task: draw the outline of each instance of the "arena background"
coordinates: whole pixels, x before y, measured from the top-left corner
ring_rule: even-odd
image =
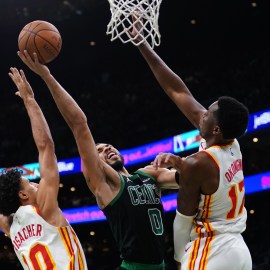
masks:
[[[16,54],[18,35],[23,26],[32,20],[45,20],[54,24],[60,31],[63,41],[62,51],[56,60],[49,65],[51,71],[62,85],[71,93],[85,112],[96,142],[109,142],[119,149],[127,149],[160,140],[194,129],[182,114],[162,91],[136,47],[130,44],[123,44],[117,40],[112,43],[106,33],[106,27],[110,19],[109,3],[105,0],[48,0],[44,1],[22,0],[0,0],[1,43],[0,58],[0,100],[1,104],[0,125],[0,168],[37,162],[37,153],[32,136],[28,117],[21,101],[14,95],[15,87],[8,76],[9,68],[13,66],[24,69],[28,78],[34,89],[36,97],[49,123],[56,146],[56,152],[58,159],[77,157],[78,152],[72,135],[57,109],[43,82],[20,62]],[[161,37],[161,46],[154,48],[173,70],[182,77],[194,95],[203,105],[208,106],[221,95],[228,95],[236,97],[247,105],[252,113],[270,108],[270,80],[269,17],[270,5],[269,0],[254,1],[234,0],[225,1],[171,0],[163,0],[160,10],[159,22]],[[267,216],[269,212],[270,193],[266,190],[246,196],[246,207],[248,211],[247,229],[243,235],[251,251],[255,270],[270,270],[270,246],[269,242]],[[73,225],[82,242],[88,259],[89,269],[96,270],[114,269],[120,261],[118,252],[106,221]],[[247,135],[240,139],[245,175],[252,175],[269,170],[270,128]],[[96,202],[87,187],[81,174],[79,174],[62,176],[63,185],[59,194],[59,204],[62,209],[92,205]],[[0,232],[0,269],[22,269],[15,256],[9,239]],[[174,212],[168,212],[165,219],[167,232],[166,249],[167,269],[175,269],[173,258],[172,227]],[[128,171],[134,171],[147,163],[128,167]],[[184,156],[193,153],[194,149],[180,154]],[[257,143],[253,141],[254,137],[258,138]],[[75,187],[75,191],[70,191],[71,187]]]

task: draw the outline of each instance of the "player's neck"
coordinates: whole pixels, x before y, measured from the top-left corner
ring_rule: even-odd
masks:
[[[127,171],[125,167],[122,168],[122,169],[117,172],[123,175],[128,177],[129,176],[130,176],[129,172]]]
[[[235,140],[233,139],[225,139],[221,138],[217,139],[216,138],[212,138],[206,141],[206,148],[208,148],[215,145],[225,145],[230,144]]]

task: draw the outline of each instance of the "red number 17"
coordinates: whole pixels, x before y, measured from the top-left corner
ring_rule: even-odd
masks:
[[[239,183],[232,186],[229,191],[228,194],[231,200],[232,204],[232,208],[228,211],[226,219],[233,219],[237,216],[241,214],[243,210],[244,206],[245,198],[243,194],[240,194],[244,192],[244,180],[241,180]],[[238,202],[239,204],[239,198],[240,200],[242,196],[242,200],[240,206],[239,208]],[[239,209],[237,214],[237,206],[238,208]]]

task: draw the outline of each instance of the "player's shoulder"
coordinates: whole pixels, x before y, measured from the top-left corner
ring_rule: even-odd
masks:
[[[207,175],[209,171],[209,169],[211,170],[213,165],[213,161],[209,157],[205,151],[200,151],[189,156],[184,159],[183,162],[181,170],[182,174],[188,175],[190,177],[192,174],[193,176],[197,175],[198,177],[202,175]]]
[[[189,156],[187,156],[184,160],[183,158],[183,163],[190,166],[201,166],[199,165],[203,164],[209,160],[208,156],[205,150],[204,150],[197,152]]]

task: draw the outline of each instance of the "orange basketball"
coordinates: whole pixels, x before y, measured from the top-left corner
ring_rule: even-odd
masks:
[[[33,21],[24,26],[19,35],[18,40],[18,44],[19,50],[23,53],[26,49],[33,60],[33,53],[36,52],[39,60],[42,64],[47,64],[54,60],[59,54],[61,50],[62,44],[62,39],[60,34],[58,30],[54,25],[50,23],[45,21],[37,20],[38,21]]]

